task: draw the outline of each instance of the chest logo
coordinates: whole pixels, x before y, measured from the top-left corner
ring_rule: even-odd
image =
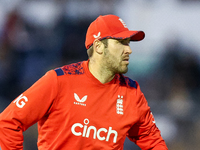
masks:
[[[76,101],[75,103],[74,101],[74,104],[79,105],[86,106],[86,104],[84,103],[87,99],[87,95],[86,95],[80,99],[78,95],[75,93],[74,92],[74,97]]]
[[[105,128],[98,128],[92,125],[89,125],[89,119],[85,118],[87,119],[84,119],[84,125],[80,123],[74,123],[71,128],[71,132],[76,136],[82,136],[84,138],[92,138],[96,140],[104,141],[109,142],[109,141],[115,143],[117,142],[118,132],[111,127]]]
[[[123,115],[123,96],[118,95],[118,97],[116,105],[116,110],[117,114]]]

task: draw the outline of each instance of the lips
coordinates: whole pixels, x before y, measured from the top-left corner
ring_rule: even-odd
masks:
[[[127,57],[123,59],[123,63],[124,62],[128,64],[129,64],[129,57]]]
[[[129,61],[129,57],[125,57],[124,59],[123,57],[123,61]]]
[[[127,59],[123,59],[123,61],[129,61],[128,57]]]

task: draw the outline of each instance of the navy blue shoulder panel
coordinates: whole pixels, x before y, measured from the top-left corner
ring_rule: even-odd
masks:
[[[76,62],[78,63],[73,63],[69,65],[63,66],[62,68],[65,73],[65,74],[72,75],[79,75],[84,74],[83,63],[84,62]]]
[[[66,75],[64,74],[69,75],[79,75],[84,74],[83,63],[84,62],[78,62],[76,63],[75,63],[67,65],[64,66],[56,69],[55,70],[57,74],[57,76]]]
[[[124,86],[128,86],[127,85],[131,87],[133,87],[137,89],[137,86],[136,81],[134,81],[131,79],[121,74],[118,76],[120,81],[120,85]]]
[[[133,87],[137,89],[137,86],[136,81],[131,80],[133,79],[127,78],[129,79],[128,84],[130,87]]]
[[[55,69],[55,72],[57,73],[57,77],[58,76],[64,75],[64,71],[60,68],[56,68],[58,69]]]

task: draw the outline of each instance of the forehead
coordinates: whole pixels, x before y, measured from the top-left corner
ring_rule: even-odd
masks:
[[[108,42],[115,42],[119,40],[116,39],[108,39]]]

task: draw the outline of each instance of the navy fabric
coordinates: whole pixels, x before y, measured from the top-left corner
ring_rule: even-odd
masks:
[[[65,75],[64,74],[64,73],[62,69],[60,68],[56,69],[55,70],[57,74],[57,76]]]

